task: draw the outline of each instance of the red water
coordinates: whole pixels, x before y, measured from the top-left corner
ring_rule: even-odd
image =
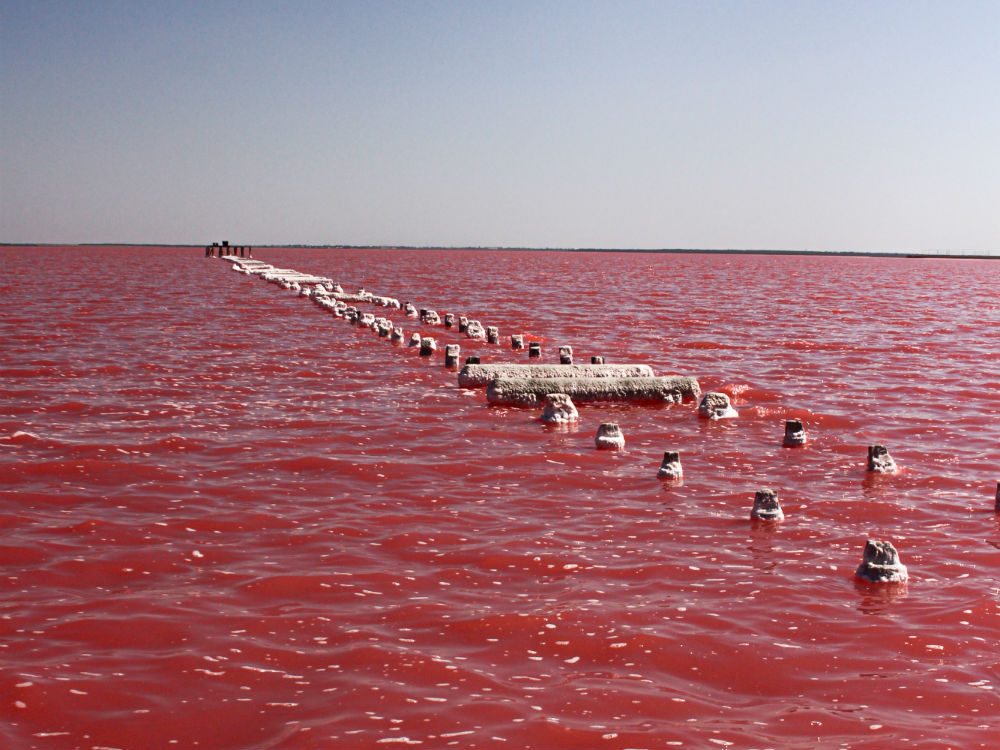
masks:
[[[741,416],[725,422],[700,421],[693,406],[580,405],[580,427],[564,431],[542,425],[535,410],[488,407],[482,391],[463,390],[442,363],[330,315],[304,299],[188,248],[0,248],[0,528],[0,745],[20,748],[313,747],[623,748],[712,747],[986,748],[1000,746],[1000,516],[993,511],[1000,462],[1000,263],[985,260],[525,252],[259,249],[258,259],[484,322],[543,343],[543,362],[570,343],[579,362],[593,355],[698,377],[703,389],[729,392]],[[867,536],[893,541],[911,574],[907,585],[862,584],[853,577]],[[472,341],[438,326],[433,335],[487,361],[526,361],[526,353]],[[748,520],[754,491],[778,488],[787,519],[777,526]],[[903,471],[883,477],[865,473],[866,447],[885,443]],[[625,452],[595,451],[595,428],[608,420],[622,425]],[[655,478],[664,450],[680,450],[686,478],[677,486]],[[781,446],[785,419],[803,418],[812,441],[800,450]],[[431,329],[393,312],[406,331]]]

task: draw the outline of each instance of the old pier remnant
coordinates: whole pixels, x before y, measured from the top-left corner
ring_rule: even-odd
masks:
[[[603,449],[620,450],[624,449],[625,440],[622,431],[617,423],[603,423],[599,427],[595,437],[595,444],[598,449]]]
[[[752,519],[771,521],[782,521],[785,517],[780,505],[777,491],[772,489],[762,489],[756,491],[752,510],[750,515]]]
[[[577,403],[599,401],[645,403],[679,403],[684,400],[692,400],[700,394],[700,388],[696,379],[684,376],[662,376],[658,377],[609,377],[587,378],[544,377],[536,378],[498,378],[490,382],[486,393],[488,401],[493,404],[525,406],[538,406],[547,394],[554,393],[566,393]]]
[[[484,387],[497,378],[557,378],[655,377],[651,367],[647,365],[565,365],[543,364],[489,364],[463,368],[458,375],[458,384],[463,387]]]
[[[700,403],[698,409],[699,416],[713,420],[717,420],[737,417],[738,413],[731,405],[729,397],[727,394],[719,392],[710,392],[705,394]]]
[[[657,477],[661,479],[676,480],[683,478],[683,471],[680,460],[679,452],[673,451],[665,451],[661,465],[657,473]]]
[[[783,441],[783,445],[787,447],[795,447],[804,445],[807,441],[807,437],[803,423],[799,420],[787,420],[785,423],[785,431]]]
[[[876,444],[868,446],[867,467],[867,471],[878,473],[897,473],[898,467],[885,446]]]
[[[891,542],[868,539],[863,552],[863,560],[855,572],[856,577],[873,582],[905,582],[908,578],[907,568],[900,561],[897,551]]]
[[[569,395],[562,393],[550,393],[545,398],[543,411],[541,417],[542,421],[550,423],[563,423],[577,421],[579,417],[578,411]]]

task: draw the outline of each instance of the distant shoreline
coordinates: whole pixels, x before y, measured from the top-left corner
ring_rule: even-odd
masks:
[[[1000,259],[1000,254],[931,251],[923,252],[807,250],[769,249],[702,249],[670,248],[648,249],[594,248],[509,247],[497,246],[433,246],[328,244],[318,245],[296,244],[263,244],[250,246],[257,250],[294,248],[301,249],[380,250],[378,249],[419,251],[436,250],[463,250],[521,252],[569,252],[592,253],[748,255],[833,256],[886,257],[901,258],[933,258]],[[22,243],[0,242],[0,247],[74,247],[85,248],[116,247],[173,248],[204,249],[205,245],[158,243],[120,243],[114,242],[92,243]]]

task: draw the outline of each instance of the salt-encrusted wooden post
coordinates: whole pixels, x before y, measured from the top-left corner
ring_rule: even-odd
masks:
[[[783,445],[790,447],[794,447],[804,445],[807,439],[803,423],[799,420],[787,420],[785,424],[785,432],[783,440]]]
[[[751,513],[751,518],[754,519],[772,521],[780,521],[784,519],[784,514],[779,504],[777,491],[772,489],[764,489],[756,491],[753,507]]]
[[[568,365],[573,364],[573,351],[571,346],[566,345],[559,347],[560,364]]]
[[[511,337],[511,346],[512,350],[520,350],[524,349],[524,338],[522,334],[512,334]]]
[[[540,342],[529,342],[529,358],[536,358],[541,356],[541,346]]]
[[[458,320],[459,324],[458,326],[459,332],[463,333],[467,331],[468,323],[468,318],[464,316],[460,316]]]
[[[620,450],[624,448],[625,441],[622,431],[617,423],[604,423],[599,426],[595,439],[596,447],[602,449],[609,449]]]
[[[445,327],[450,328],[454,326],[455,322],[455,315],[452,313],[446,313],[444,317],[444,323]]]
[[[445,367],[451,368],[459,366],[458,364],[460,353],[460,346],[456,344],[448,344],[445,348]]]
[[[472,355],[467,357],[465,361],[465,365],[476,365],[480,364],[480,356],[476,355]]]
[[[487,342],[491,344],[499,344],[500,337],[498,327],[494,326],[487,326]]]
[[[605,360],[604,356],[595,355],[591,357],[591,364],[605,364]]]
[[[662,462],[657,474],[658,478],[665,479],[680,479],[684,475],[680,461],[679,453],[675,451],[665,451]]]

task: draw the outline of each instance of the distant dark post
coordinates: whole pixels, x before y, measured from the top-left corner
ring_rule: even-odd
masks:
[[[606,364],[603,356],[596,355],[591,357],[591,364]]]
[[[476,365],[480,364],[480,356],[476,355],[468,356],[465,361],[465,364],[469,365],[470,364],[476,364]]]
[[[536,358],[541,356],[541,346],[540,342],[529,342],[529,358]]]

